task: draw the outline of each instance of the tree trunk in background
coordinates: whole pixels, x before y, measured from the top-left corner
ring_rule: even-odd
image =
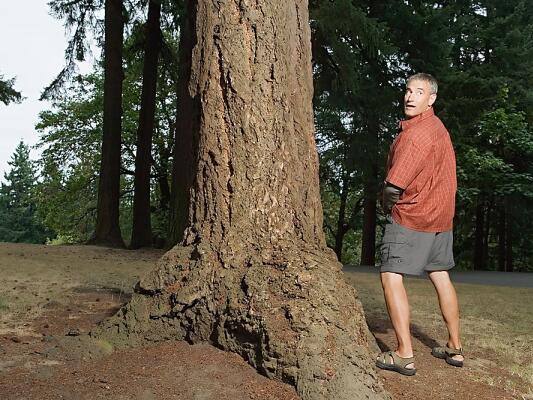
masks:
[[[363,228],[361,252],[361,265],[374,266],[375,264],[375,247],[376,225],[376,214],[377,210],[376,206],[377,198],[377,184],[368,182],[364,186],[363,222]]]
[[[105,0],[105,25],[104,64],[105,68],[104,87],[104,105],[102,151],[98,190],[97,215],[95,233],[89,242],[91,243],[116,247],[124,247],[119,222],[120,172],[122,99],[122,85],[123,77],[122,62],[123,30],[124,22],[122,12],[122,0]]]
[[[512,202],[511,202],[509,197],[505,198],[506,226],[506,230],[505,247],[506,245],[505,254],[505,271],[510,272],[514,272],[513,249],[513,226],[511,222],[511,216],[512,211],[511,206]]]
[[[504,200],[502,199],[499,209],[498,216],[498,224],[497,228],[498,238],[498,271],[505,271],[506,251],[506,217]]]
[[[377,194],[378,190],[377,173],[378,169],[377,165],[378,153],[377,155],[378,137],[379,126],[377,121],[372,120],[369,124],[367,133],[368,137],[368,153],[367,158],[368,164],[364,171],[364,183],[363,224],[360,265],[375,266],[375,252],[377,205]]]
[[[220,348],[238,353],[262,374],[293,384],[302,399],[378,399],[389,398],[380,385],[371,353],[379,350],[367,327],[363,310],[354,288],[346,283],[333,251],[327,247],[323,231],[318,176],[318,158],[314,139],[310,37],[307,0],[247,2],[234,0],[222,2],[192,2],[196,12],[188,13],[196,30],[188,92],[199,112],[193,141],[196,166],[189,204],[189,222],[181,245],[175,247],[159,260],[158,268],[139,282],[132,300],[114,317],[101,326],[95,334],[117,344],[124,339],[128,344],[169,339],[184,339],[192,343],[208,341]]]
[[[168,210],[170,198],[170,188],[168,180],[168,176],[167,174],[163,174],[158,177],[158,184],[160,192],[160,196],[159,207],[162,210]]]
[[[157,80],[158,72],[158,61],[161,44],[160,19],[161,5],[158,1],[150,0],[145,33],[145,46],[143,72],[143,82],[141,100],[141,107],[139,115],[139,124],[137,134],[137,142],[135,162],[134,194],[132,232],[130,247],[133,249],[151,246],[153,241],[151,225],[150,192],[151,151],[154,126]]]
[[[193,49],[196,44],[196,37],[194,21],[196,20],[196,11],[193,0],[187,0],[186,10],[182,20],[180,32],[178,81],[177,94],[176,123],[171,181],[171,193],[169,207],[169,222],[167,238],[167,246],[171,247],[182,240],[184,231],[188,223],[190,190],[192,186],[195,173],[195,146],[193,133],[199,130],[200,122],[200,106],[197,99],[193,99],[189,91],[189,85],[191,74]]]
[[[476,207],[475,232],[474,230],[474,258],[473,260],[474,270],[486,270],[486,263],[484,259],[484,226],[485,228],[484,219],[485,213],[483,201],[480,199],[478,199],[478,203]]]
[[[339,261],[342,262],[342,253],[344,237],[347,231],[346,226],[346,206],[349,188],[346,186],[348,185],[347,180],[345,175],[342,182],[343,186],[340,195],[340,202],[337,221],[337,231],[335,237],[335,252]]]
[[[483,242],[483,256],[482,258],[484,262],[484,269],[489,271],[490,267],[489,248],[490,235],[492,211],[493,207],[493,200],[489,199],[486,206],[485,211],[485,226]]]

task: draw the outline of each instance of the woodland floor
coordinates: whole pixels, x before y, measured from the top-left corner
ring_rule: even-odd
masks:
[[[121,400],[182,399],[186,400],[205,399],[278,399],[289,400],[298,398],[292,387],[263,377],[236,355],[224,352],[206,344],[192,345],[182,342],[166,342],[142,348],[114,351],[102,343],[101,358],[90,357],[78,346],[69,346],[59,339],[81,337],[99,321],[114,313],[131,295],[133,286],[140,276],[151,269],[162,252],[157,250],[127,251],[88,246],[47,246],[0,243],[0,400],[43,399],[102,399]],[[474,285],[457,285],[462,308],[468,310],[463,321],[467,359],[464,369],[454,368],[430,356],[430,349],[438,335],[442,336],[442,326],[428,281],[408,281],[408,290],[412,299],[414,341],[417,372],[416,377],[405,377],[389,372],[380,372],[385,386],[393,395],[394,399],[533,399],[533,355],[531,351],[533,318],[530,312],[523,314],[521,307],[531,310],[533,289],[494,288]],[[394,337],[385,310],[377,276],[369,273],[346,273],[346,279],[358,289],[366,311],[368,323],[383,350],[394,346]]]

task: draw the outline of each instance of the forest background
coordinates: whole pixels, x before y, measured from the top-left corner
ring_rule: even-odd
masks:
[[[374,265],[384,222],[378,195],[383,177],[387,152],[401,117],[405,78],[415,72],[431,72],[440,82],[436,111],[450,132],[456,151],[459,186],[454,226],[456,262],[461,269],[512,271],[532,271],[533,163],[533,93],[531,89],[533,73],[533,4],[525,0],[492,1],[387,1],[313,0],[309,2],[312,35],[315,121],[325,230],[328,242],[343,263]],[[65,23],[70,39],[65,53],[66,66],[43,92],[42,97],[52,101],[52,108],[41,111],[38,125],[40,158],[31,161],[28,146],[21,142],[14,153],[0,188],[0,241],[59,244],[87,242],[122,247],[170,247],[179,241],[186,221],[186,158],[180,153],[189,115],[179,107],[191,62],[179,52],[188,38],[179,36],[188,20],[182,1],[150,1],[56,0],[48,2],[51,14]],[[86,58],[91,36],[97,38],[101,53],[91,73],[80,75],[75,65]],[[0,75],[0,103],[23,102],[14,80]]]

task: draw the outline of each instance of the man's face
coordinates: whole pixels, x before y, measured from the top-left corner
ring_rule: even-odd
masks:
[[[404,110],[405,116],[409,119],[421,114],[432,106],[436,99],[436,94],[432,94],[429,82],[414,79],[408,82],[404,98]]]

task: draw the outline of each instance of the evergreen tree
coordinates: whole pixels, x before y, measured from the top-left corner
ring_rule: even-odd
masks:
[[[526,185],[515,185],[517,174],[523,178],[527,170],[528,151],[527,140],[521,140],[521,145],[512,152],[508,149],[516,139],[508,140],[514,136],[531,138],[533,99],[530,82],[533,71],[531,60],[533,56],[533,5],[529,1],[513,0],[503,2],[485,0],[474,2],[457,2],[447,5],[450,17],[448,40],[451,45],[450,68],[442,83],[441,115],[453,135],[457,156],[459,187],[455,228],[457,257],[464,266],[471,265],[476,269],[516,269],[526,269],[531,263],[531,254],[521,239],[530,240],[532,233],[526,226],[515,241],[509,230],[510,221],[526,221],[532,212],[531,201],[526,201],[529,190]],[[510,204],[523,204],[523,207],[515,207],[510,211]],[[517,121],[522,121],[523,127],[519,129]]]
[[[82,77],[68,88],[69,95],[55,97],[52,109],[40,113],[37,129],[41,135],[38,145],[42,150],[39,164],[41,173],[37,199],[39,214],[48,226],[59,234],[80,242],[88,240],[95,227],[97,182],[100,162],[103,98],[103,71],[99,71]],[[156,244],[161,246],[166,234],[169,192],[168,188],[174,131],[174,117],[176,113],[175,82],[168,66],[159,65],[157,102],[152,152],[152,170],[150,176],[150,186],[153,235],[157,240]],[[126,71],[123,100],[124,107],[121,152],[120,222],[121,230],[126,236],[130,235],[132,224],[133,185],[136,133],[141,101],[140,90],[142,83],[142,54],[126,58]]]
[[[89,241],[94,244],[116,247],[125,247],[120,227],[120,187],[121,153],[123,76],[123,41],[124,21],[122,0],[105,0],[105,29],[104,52],[104,89],[102,139],[100,167],[98,186],[97,215],[94,235]]]
[[[100,11],[104,8],[104,0],[52,0],[48,2],[51,15],[56,18],[64,21],[66,29],[69,35],[68,43],[65,52],[65,58],[66,64],[56,77],[43,91],[41,95],[41,100],[46,99],[53,99],[62,94],[67,84],[73,80],[76,76],[77,70],[77,62],[85,61],[86,55],[89,51],[89,42],[86,37],[93,32],[95,38],[103,38],[103,22],[99,16]]]
[[[43,225],[37,220],[36,213],[36,207],[33,194],[34,190],[36,174],[33,163],[30,159],[30,154],[29,147],[21,141],[18,145],[11,159],[8,163],[11,168],[10,172],[4,174],[5,183],[2,183],[0,190],[0,241],[13,242],[43,243],[49,233]]]
[[[379,19],[380,6],[376,2],[343,0],[334,2],[317,0],[310,3],[310,12],[312,17],[315,94],[314,102],[317,119],[317,140],[321,154],[322,189],[329,245],[336,250],[338,258],[344,262],[356,262],[354,243],[350,244],[351,248],[344,251],[344,238],[347,234],[353,243],[354,236],[350,231],[362,228],[360,262],[366,265],[374,265],[377,215],[377,195],[384,158],[385,138],[390,137],[397,117],[397,100],[400,96],[397,79],[400,72],[400,58],[392,42],[387,24]],[[333,128],[332,121],[337,128]]]
[[[159,54],[161,45],[161,31],[160,26],[161,4],[153,0],[150,0],[144,38],[145,51],[144,52],[143,81],[136,148],[135,167],[135,175],[132,232],[130,247],[135,248],[152,245],[153,241],[152,232],[150,202],[150,187],[151,155],[155,116]]]
[[[13,88],[15,82],[14,78],[5,80],[3,76],[0,73],[0,101],[6,105],[7,105],[11,102],[19,103],[22,99],[21,93],[17,91]]]

